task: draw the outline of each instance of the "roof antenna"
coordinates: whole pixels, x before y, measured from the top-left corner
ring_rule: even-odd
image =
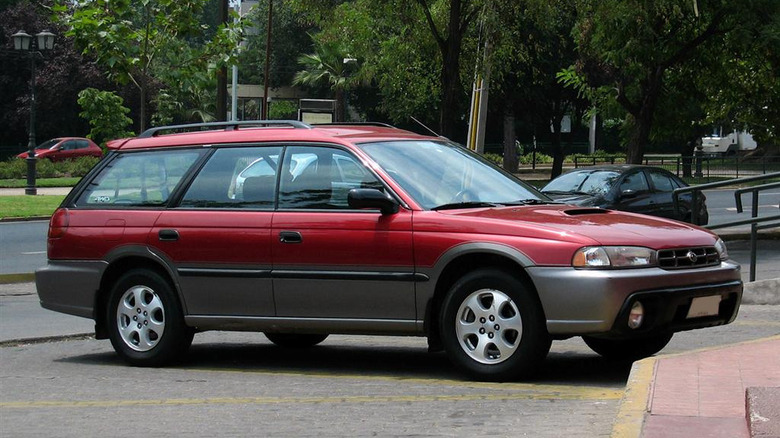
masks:
[[[437,137],[449,140],[449,139],[445,137],[440,135],[417,119],[413,116],[410,116],[410,118],[428,131]]]

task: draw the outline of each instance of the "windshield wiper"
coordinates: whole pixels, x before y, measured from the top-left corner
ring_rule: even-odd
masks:
[[[438,206],[431,209],[435,211],[440,210],[467,208],[494,207],[500,206],[497,204],[489,202],[475,201],[464,201],[466,202],[449,203]]]
[[[501,203],[501,205],[511,206],[524,205],[535,205],[552,204],[556,204],[560,202],[540,200],[542,199],[525,199],[523,200],[519,200],[505,203]]]

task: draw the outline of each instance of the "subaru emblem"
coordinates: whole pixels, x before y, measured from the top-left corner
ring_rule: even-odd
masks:
[[[691,263],[696,263],[697,259],[698,261],[698,256],[692,251],[688,251],[686,255],[686,256]]]

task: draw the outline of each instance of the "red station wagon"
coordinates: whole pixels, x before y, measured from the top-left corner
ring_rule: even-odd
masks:
[[[505,380],[531,376],[548,353],[552,341],[580,335],[594,351],[609,358],[636,359],[661,351],[675,332],[727,324],[735,319],[743,292],[739,264],[729,260],[724,243],[711,231],[673,220],[601,209],[560,204],[457,144],[441,138],[420,135],[379,124],[311,126],[297,121],[254,121],[154,128],[135,138],[110,142],[110,153],[71,191],[50,221],[47,266],[36,271],[38,293],[45,308],[96,320],[96,338],[109,338],[119,356],[134,366],[158,366],[181,358],[197,332],[211,330],[261,331],[278,346],[311,347],[334,333],[426,336],[432,352],[443,349],[456,365],[476,379]]]

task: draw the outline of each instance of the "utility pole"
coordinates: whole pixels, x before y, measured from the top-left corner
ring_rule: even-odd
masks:
[[[215,117],[217,121],[227,121],[227,66],[217,68],[217,82],[216,103],[215,107],[216,111]],[[224,25],[228,25],[228,4],[229,0],[222,0],[219,2],[218,21]]]
[[[271,42],[272,34],[272,14],[273,0],[268,0],[268,17],[267,28],[266,51],[265,56],[264,79],[264,88],[261,120],[268,120],[268,107],[270,102],[268,97],[270,69]]]

